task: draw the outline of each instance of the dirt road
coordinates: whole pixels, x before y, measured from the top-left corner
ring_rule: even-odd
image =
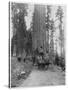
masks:
[[[22,81],[21,87],[26,87],[37,86],[41,86],[54,85],[64,85],[65,83],[65,77],[63,72],[54,72],[47,70],[49,71],[47,71],[33,70],[27,79],[23,82]]]

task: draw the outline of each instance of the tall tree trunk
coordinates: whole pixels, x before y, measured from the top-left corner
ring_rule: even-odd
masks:
[[[35,8],[33,20],[33,38],[32,36],[33,40],[33,47],[34,49],[38,48],[42,46],[45,51],[46,40],[45,42],[46,38],[45,40],[46,35],[45,24],[45,6],[39,5],[35,5]]]

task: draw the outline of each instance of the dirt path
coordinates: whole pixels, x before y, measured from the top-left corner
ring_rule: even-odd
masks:
[[[40,86],[53,85],[64,85],[65,83],[64,73],[63,72],[59,72],[45,71],[33,70],[29,76],[21,85],[21,87],[27,87],[36,86]]]

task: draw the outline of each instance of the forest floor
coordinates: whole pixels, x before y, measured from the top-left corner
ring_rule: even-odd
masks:
[[[22,60],[22,62],[18,62],[17,59],[17,57],[11,57],[11,87],[18,87],[21,83],[22,82],[26,79],[31,72],[33,67],[31,62],[27,63],[29,62],[24,63]]]
[[[12,59],[11,66],[11,83],[12,87],[25,87],[40,86],[45,86],[52,85],[50,86],[55,85],[65,85],[65,72],[60,69],[62,68],[55,66],[50,66],[48,69],[48,70],[43,69],[45,70],[40,70],[36,67],[35,66],[33,67],[31,62],[23,63],[24,62],[18,63],[16,58],[13,57]]]

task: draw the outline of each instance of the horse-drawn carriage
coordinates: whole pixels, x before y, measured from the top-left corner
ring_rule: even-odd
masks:
[[[42,69],[46,68],[47,69],[50,63],[49,58],[49,56],[47,52],[45,55],[43,49],[39,50],[41,51],[36,50],[37,53],[34,55],[33,60],[33,64],[38,66],[38,69]]]

